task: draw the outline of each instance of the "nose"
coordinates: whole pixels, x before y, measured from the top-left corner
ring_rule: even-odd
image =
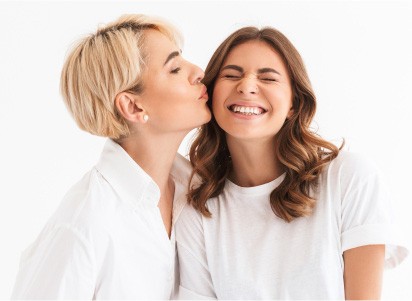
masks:
[[[243,77],[238,84],[237,89],[237,90],[239,93],[247,95],[248,94],[258,94],[259,92],[259,90],[255,79],[250,77]]]
[[[196,85],[201,83],[201,81],[204,77],[204,71],[199,67],[195,65],[193,65],[193,70],[191,73],[190,78],[189,80],[192,85]]]

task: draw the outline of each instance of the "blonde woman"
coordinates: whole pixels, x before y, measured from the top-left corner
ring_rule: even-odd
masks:
[[[388,193],[380,173],[373,163],[361,155],[347,152],[324,140],[311,131],[310,125],[316,109],[316,99],[300,55],[288,39],[274,28],[245,27],[231,34],[218,48],[209,62],[204,80],[210,95],[209,105],[213,112],[212,121],[202,127],[190,153],[195,175],[188,198],[191,205],[184,208],[176,226],[180,273],[181,296],[196,299],[205,297],[230,300],[239,299],[380,299],[383,268],[396,266],[408,255],[394,229]]]
[[[204,75],[203,70],[182,58],[180,35],[174,27],[164,21],[144,15],[125,15],[116,21],[103,27],[80,41],[69,53],[61,74],[61,91],[68,109],[80,128],[92,134],[108,138],[98,163],[72,187],[37,239],[23,254],[12,298],[25,299],[169,299],[174,288],[175,258],[175,237],[173,226],[179,214],[179,200],[184,200],[187,188],[185,184],[190,174],[190,167],[184,158],[176,154],[181,141],[189,131],[209,121],[210,113],[206,103],[208,97],[205,86],[200,83]],[[175,201],[175,211],[171,210]]]

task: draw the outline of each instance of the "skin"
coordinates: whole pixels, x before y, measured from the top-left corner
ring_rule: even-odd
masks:
[[[205,86],[199,82],[204,76],[204,72],[198,67],[187,61],[182,57],[180,49],[162,33],[151,29],[145,31],[146,53],[150,54],[146,61],[146,67],[143,73],[143,92],[139,95],[126,92],[119,93],[116,98],[116,105],[119,111],[128,123],[131,130],[131,136],[117,141],[139,165],[157,184],[162,194],[158,205],[167,233],[170,238],[172,218],[172,210],[174,191],[174,185],[170,175],[170,171],[179,146],[186,135],[193,129],[209,121],[212,115],[206,104],[208,98]],[[146,114],[150,118],[147,120],[143,119]]]
[[[343,255],[345,266],[344,274],[345,292],[345,298],[348,300],[378,300],[381,296],[383,272],[385,249],[385,245],[370,245],[346,250]]]
[[[284,171],[274,151],[276,143],[276,135],[287,118],[293,114],[292,105],[292,90],[289,76],[286,68],[281,58],[273,49],[263,42],[257,41],[251,41],[233,48],[224,62],[215,85],[213,96],[213,113],[219,125],[226,133],[226,137],[233,164],[233,169],[229,177],[231,181],[240,186],[249,187],[260,185],[270,182],[280,176]],[[344,271],[345,299],[379,299],[381,293],[382,277],[384,258],[384,245],[369,245],[348,250],[343,253],[345,267]],[[235,103],[247,107],[253,106],[263,108],[265,112],[260,115],[247,116],[232,112],[230,108]],[[262,73],[258,70],[276,70]]]

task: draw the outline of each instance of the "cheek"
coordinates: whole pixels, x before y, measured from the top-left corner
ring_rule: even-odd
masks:
[[[166,89],[163,89],[163,94],[169,97],[170,98],[174,98],[175,100],[184,99],[190,97],[193,93],[189,90],[187,86],[181,83],[178,83],[174,84],[168,85]]]
[[[278,90],[270,94],[269,99],[272,99],[274,107],[276,108],[276,107],[284,111],[288,112],[292,106],[292,95],[291,91],[285,90]]]
[[[217,112],[222,109],[226,98],[224,94],[225,92],[221,85],[216,84],[213,92],[212,99],[213,99],[212,106],[213,112],[217,111]]]
[[[212,106],[212,113],[214,117],[215,115],[215,119],[219,120],[224,113],[224,108],[222,102],[217,98],[213,97]]]

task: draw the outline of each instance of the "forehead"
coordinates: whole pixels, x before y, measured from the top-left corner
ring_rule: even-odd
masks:
[[[244,69],[249,68],[256,69],[268,67],[275,67],[280,68],[286,70],[285,65],[281,57],[270,45],[262,41],[254,40],[252,41],[248,41],[236,46],[230,50],[224,62],[223,66],[229,64],[233,64],[238,65],[244,68]]]
[[[177,45],[169,37],[155,29],[149,29],[145,31],[143,39],[144,39],[144,47],[148,62],[158,61],[163,65],[164,61],[168,56],[171,52],[179,50]]]

